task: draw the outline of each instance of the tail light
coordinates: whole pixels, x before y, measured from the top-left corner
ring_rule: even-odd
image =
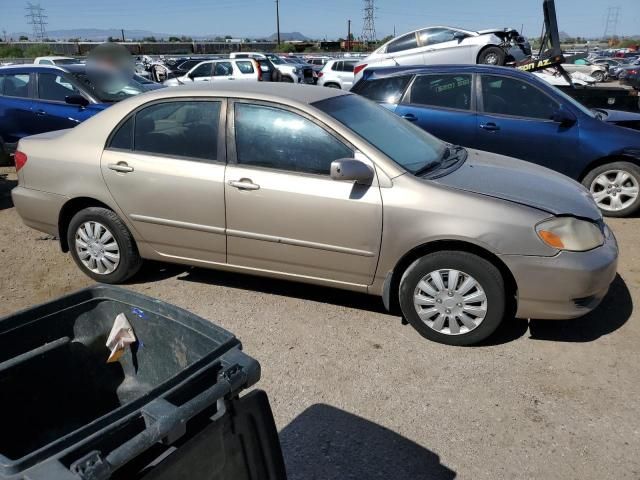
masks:
[[[322,71],[318,72],[317,73],[317,78],[320,78],[324,75]]]
[[[354,68],[354,75],[356,75],[367,67],[367,64],[359,64],[361,65],[356,65]]]
[[[638,73],[638,70],[637,70],[633,69],[635,70],[630,70],[629,73],[630,74],[634,75]]]
[[[258,61],[254,59],[254,60],[251,61],[253,62],[258,73],[258,81],[263,81],[262,72],[261,66]]]
[[[20,151],[16,151],[14,157],[16,171],[18,171],[22,169],[26,163],[28,158],[26,154]]]

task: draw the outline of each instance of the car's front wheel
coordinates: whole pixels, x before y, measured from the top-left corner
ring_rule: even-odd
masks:
[[[596,71],[591,74],[591,75],[597,83],[604,82],[605,78],[605,76],[603,72],[599,71]]]
[[[505,284],[500,272],[492,263],[477,255],[461,251],[443,251],[429,254],[417,260],[407,268],[400,282],[399,299],[402,312],[408,322],[425,338],[444,344],[463,346],[478,343],[492,334],[503,320],[506,309],[506,297]]]
[[[503,49],[499,47],[488,47],[481,52],[478,58],[478,64],[484,64],[501,66],[505,64],[506,55]]]
[[[67,240],[72,257],[81,270],[87,275],[95,280],[103,283],[116,284],[121,283],[133,276],[139,269],[142,263],[133,238],[128,229],[122,221],[113,211],[99,207],[91,207],[82,210],[75,214],[71,220],[67,232]]]
[[[640,167],[633,163],[621,161],[599,166],[590,171],[582,181],[583,185],[588,188],[601,211],[605,216],[616,217],[626,217],[637,211],[640,207]]]

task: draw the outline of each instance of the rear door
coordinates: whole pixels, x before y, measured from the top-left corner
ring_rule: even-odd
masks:
[[[233,62],[234,66],[235,78],[240,81],[258,81],[258,73],[257,68],[259,68],[257,62],[251,59],[245,60],[237,60]]]
[[[49,72],[37,73],[36,96],[33,106],[34,117],[39,131],[44,132],[68,128],[72,128],[96,113],[95,110],[66,103],[66,97],[74,95],[87,96],[78,87],[74,80],[68,74]]]
[[[225,216],[224,199],[224,174],[226,158],[224,131],[225,100],[185,99],[164,100],[145,105],[128,117],[112,135],[102,156],[101,165],[103,176],[115,201],[146,244],[163,257],[184,261],[196,261],[214,264],[226,262]]]
[[[32,98],[35,80],[35,75],[28,72],[13,72],[0,75],[0,134],[4,143],[9,144],[12,151],[14,146],[22,137],[40,133],[36,124]]]
[[[213,71],[212,82],[221,82],[225,83],[238,79],[239,73],[234,70],[233,62],[229,61],[221,61],[213,63]]]
[[[536,86],[523,80],[499,75],[479,75],[479,103],[477,119],[477,148],[533,162],[566,174],[572,174],[572,164],[577,160],[579,141],[579,123],[569,126],[564,126],[551,120],[551,116],[560,106],[555,100]]]
[[[447,142],[468,147],[474,147],[476,143],[476,117],[473,90],[473,75],[468,73],[463,74],[454,73],[450,74],[439,74],[417,75],[412,82],[402,100],[396,109],[395,113],[419,126],[430,133]]]
[[[345,60],[341,62],[341,69],[338,73],[342,83],[342,88],[345,90],[350,90],[353,85],[354,81],[354,68],[357,63],[356,61],[349,60]]]
[[[424,49],[419,45],[416,33],[414,32],[402,36],[388,44],[386,50],[386,57],[392,59],[395,64],[404,65],[418,65],[424,63],[424,58],[423,53]]]

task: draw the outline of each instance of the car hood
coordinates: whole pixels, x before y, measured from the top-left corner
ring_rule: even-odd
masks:
[[[508,157],[478,150],[468,149],[468,158],[460,168],[449,174],[432,181],[454,188],[505,200],[536,208],[557,215],[571,215],[596,220],[601,219],[601,214],[590,194],[582,185],[563,175],[546,168]]]
[[[640,113],[631,112],[615,110],[601,109],[597,109],[606,113],[604,120],[608,123],[620,126],[637,130],[640,130]]]

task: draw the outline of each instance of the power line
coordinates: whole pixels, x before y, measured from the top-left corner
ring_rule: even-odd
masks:
[[[46,32],[45,25],[47,24],[46,20],[47,16],[43,14],[44,10],[39,4],[35,4],[28,2],[26,7],[27,15],[25,15],[28,20],[27,23],[33,26],[33,35],[35,40],[40,41],[44,40],[46,37]]]
[[[615,37],[617,33],[618,22],[621,10],[620,6],[613,7],[609,6],[607,10],[607,16],[605,24],[604,36],[605,40],[607,38]]]
[[[364,0],[364,15],[363,20],[362,41],[366,43],[372,42],[373,44],[376,40],[375,21],[375,11],[374,0]]]

